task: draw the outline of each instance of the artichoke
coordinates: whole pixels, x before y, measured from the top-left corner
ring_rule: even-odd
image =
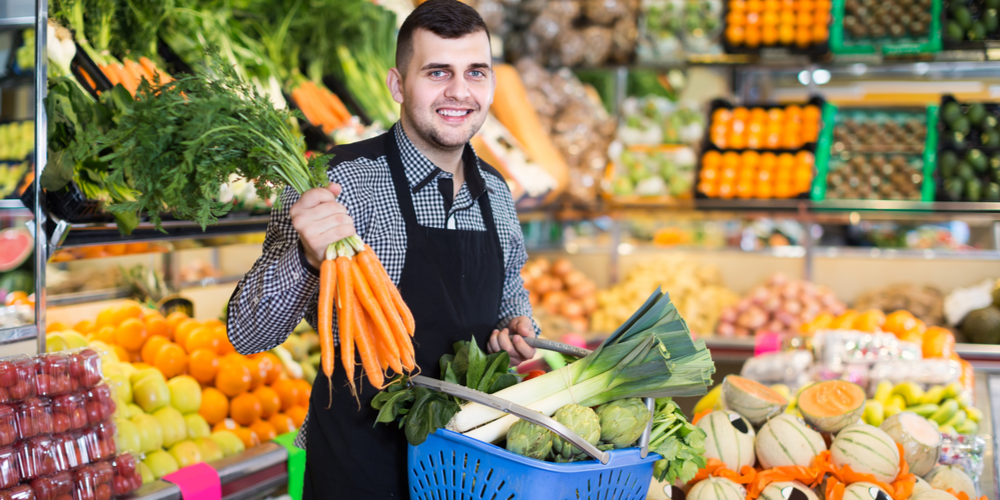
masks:
[[[597,413],[600,421],[601,431],[600,441],[614,445],[615,450],[632,446],[643,432],[651,416],[651,413],[640,398],[628,398],[610,402],[599,407]]]
[[[520,455],[540,460],[547,460],[551,453],[555,436],[551,431],[544,427],[525,420],[518,420],[508,429],[506,449]]]
[[[601,429],[600,420],[595,412],[591,408],[578,405],[570,404],[562,407],[556,411],[552,418],[564,425],[593,445],[597,445],[601,437]],[[557,435],[553,438],[553,451],[558,461],[568,461],[581,459],[582,450],[574,446],[568,441]]]

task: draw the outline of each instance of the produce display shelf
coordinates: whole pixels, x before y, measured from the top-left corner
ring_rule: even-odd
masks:
[[[16,75],[11,75],[0,78],[0,88],[29,87],[34,85],[34,73],[26,73],[28,74]]]
[[[220,218],[217,224],[207,226],[204,230],[197,224],[187,221],[162,221],[163,231],[156,230],[151,224],[143,223],[128,236],[121,235],[115,224],[72,224],[66,238],[59,247],[63,248],[144,241],[163,241],[183,239],[197,239],[265,231],[270,218],[269,214],[264,216],[230,217]]]
[[[24,209],[26,208],[22,202],[18,199],[0,199],[0,209]]]
[[[934,260],[1000,260],[1000,251],[994,250],[949,250],[915,249],[874,248],[852,247],[818,247],[814,249],[815,256],[823,258],[861,258],[884,259],[911,259]]]
[[[110,289],[90,290],[86,291],[51,295],[46,296],[46,305],[49,307],[55,307],[96,302],[116,299],[127,298],[129,294],[128,290],[124,288],[114,288]]]
[[[707,198],[705,199],[695,199],[695,205],[698,209],[705,210],[730,210],[749,211],[772,212],[803,212],[809,210],[810,204],[808,200],[794,198],[792,199],[723,199]]]
[[[812,202],[811,208],[815,211],[883,211],[914,212],[957,213],[964,214],[981,213],[1000,213],[1000,202],[932,202],[910,201],[876,200],[825,200]]]
[[[32,15],[31,17],[8,17],[0,18],[0,30],[20,29],[33,27],[35,23],[35,19]]]
[[[263,498],[286,486],[288,482],[287,467],[288,454],[285,448],[275,443],[265,443],[232,457],[213,462],[209,464],[217,471],[220,479],[223,500],[245,500]],[[131,495],[124,497],[129,500],[182,500],[180,488],[173,484],[162,480],[158,480],[144,485]]]
[[[4,328],[0,328],[0,345],[7,344],[20,341],[27,338],[35,337],[37,333],[37,328],[33,323],[28,325],[21,325]]]

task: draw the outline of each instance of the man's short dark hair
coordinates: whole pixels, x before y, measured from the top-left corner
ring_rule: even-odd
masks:
[[[487,26],[482,18],[476,10],[470,6],[457,0],[427,0],[416,8],[406,19],[399,30],[397,41],[395,59],[396,67],[405,75],[407,65],[413,54],[413,36],[417,29],[424,29],[442,38],[449,39],[456,39],[482,31],[489,35]]]

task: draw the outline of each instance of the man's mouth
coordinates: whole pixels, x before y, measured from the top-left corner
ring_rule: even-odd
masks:
[[[471,113],[473,111],[470,109],[438,109],[437,112],[439,114],[446,117],[463,117]]]

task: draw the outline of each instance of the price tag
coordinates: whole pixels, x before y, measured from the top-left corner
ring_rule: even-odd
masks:
[[[771,352],[776,352],[780,350],[782,342],[781,335],[775,332],[758,332],[755,336],[755,351],[754,356],[759,356]]]
[[[161,478],[176,485],[180,488],[183,500],[221,500],[221,482],[217,471],[206,463],[198,463],[184,468]]]
[[[996,60],[1000,60],[1000,48],[986,48],[986,59],[991,61]]]

